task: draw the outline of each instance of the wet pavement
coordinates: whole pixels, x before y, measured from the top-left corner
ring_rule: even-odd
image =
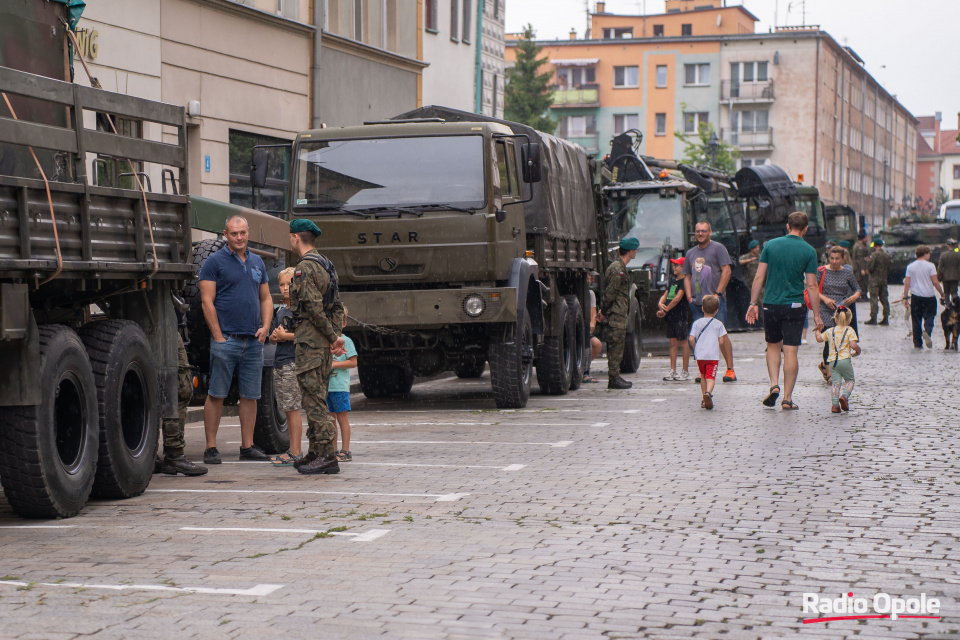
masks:
[[[479,380],[440,379],[417,385],[409,398],[371,401],[354,394],[352,459],[338,476],[304,477],[290,469],[237,461],[239,431],[236,418],[225,418],[219,442],[225,463],[199,478],[156,476],[144,496],[124,501],[94,501],[75,519],[52,521],[22,521],[0,500],[0,638],[342,637],[439,638],[937,638],[960,634],[960,483],[957,426],[960,356],[942,350],[942,335],[931,351],[915,352],[898,315],[890,327],[864,327],[850,414],[831,415],[828,391],[815,368],[817,346],[802,346],[796,413],[761,408],[766,382],[761,334],[733,334],[739,382],[717,385],[714,412],[702,411],[697,385],[660,380],[668,371],[665,358],[644,359],[631,391],[613,392],[600,383],[560,397],[534,395],[525,411],[497,411],[489,395],[489,373]],[[803,612],[804,593],[835,599],[845,592],[873,603],[875,594],[939,600],[938,618],[865,619],[807,623],[828,613]],[[188,456],[202,457],[202,426],[193,422],[187,430]],[[605,378],[601,360],[593,372]]]

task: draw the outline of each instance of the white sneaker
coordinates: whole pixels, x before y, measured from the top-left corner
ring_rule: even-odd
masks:
[[[680,379],[676,371],[672,370],[669,374],[663,377],[664,382],[665,381],[676,381]]]
[[[681,381],[687,381],[690,379],[690,375],[689,371],[684,370],[679,374],[678,379]]]

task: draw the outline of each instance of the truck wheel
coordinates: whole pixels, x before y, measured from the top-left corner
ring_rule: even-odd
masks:
[[[572,324],[570,320],[570,309],[565,299],[558,300],[560,306],[559,313],[560,335],[544,337],[542,349],[537,364],[537,379],[542,393],[550,395],[562,395],[569,392],[575,359],[573,352],[575,341]]]
[[[621,372],[626,373],[635,373],[639,368],[641,360],[642,344],[642,338],[641,319],[639,311],[634,316],[634,320],[626,335],[626,341],[623,358],[621,366]]]
[[[481,377],[486,367],[486,358],[482,356],[476,356],[465,359],[455,366],[454,371],[458,378],[467,379],[475,379]]]
[[[127,498],[139,495],[146,489],[152,476],[159,437],[158,390],[158,374],[153,354],[143,330],[133,321],[111,320],[87,324],[80,333],[93,369],[99,413],[99,452],[93,496],[100,498]]]
[[[78,513],[89,497],[96,473],[98,449],[98,421],[96,384],[89,360],[83,344],[75,332],[64,326],[50,325],[39,328],[41,385],[46,399],[41,405],[0,408],[0,482],[11,507],[19,516],[31,518],[71,517]]]
[[[257,405],[257,413],[253,438],[254,444],[261,448],[266,454],[279,454],[289,450],[290,442],[286,414],[279,408],[275,393],[274,381],[275,371],[273,367],[264,367],[262,372],[261,395]]]
[[[532,379],[534,337],[531,322],[526,311],[521,310],[516,324],[501,341],[490,342],[488,356],[493,394],[497,407],[501,409],[525,407],[529,398]]]
[[[396,365],[358,365],[358,376],[362,391],[367,398],[375,399],[393,395],[406,395],[411,391],[414,380],[413,370],[408,367]]]
[[[586,322],[580,302],[576,295],[569,295],[565,297],[570,312],[568,316],[573,332],[573,368],[571,373],[570,390],[577,390],[582,386],[583,374],[587,364],[585,350],[587,342],[586,335]]]

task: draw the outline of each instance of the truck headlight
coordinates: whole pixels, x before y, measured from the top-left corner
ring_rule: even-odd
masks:
[[[475,294],[465,297],[463,303],[463,309],[468,316],[475,317],[481,316],[485,309],[485,301],[482,296]]]

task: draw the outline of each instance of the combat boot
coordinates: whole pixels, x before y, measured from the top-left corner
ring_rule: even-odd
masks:
[[[188,460],[185,455],[172,456],[168,454],[163,459],[161,467],[161,472],[168,475],[177,475],[177,473],[181,473],[186,476],[197,476],[206,474],[208,469]]]
[[[300,474],[338,474],[340,470],[335,452],[325,456],[318,455],[315,459],[308,463],[299,465],[297,469]]]
[[[308,452],[305,456],[298,460],[294,461],[293,465],[297,470],[302,464],[307,464],[313,461],[317,458],[319,454],[315,452]]]
[[[870,318],[863,324],[868,325],[877,325],[877,321],[876,318]]]
[[[618,375],[617,377],[609,379],[608,385],[608,389],[617,389],[621,390],[628,389],[632,388],[632,382],[627,381]]]
[[[884,318],[883,320],[877,323],[878,325],[885,326],[889,326],[889,318]]]

